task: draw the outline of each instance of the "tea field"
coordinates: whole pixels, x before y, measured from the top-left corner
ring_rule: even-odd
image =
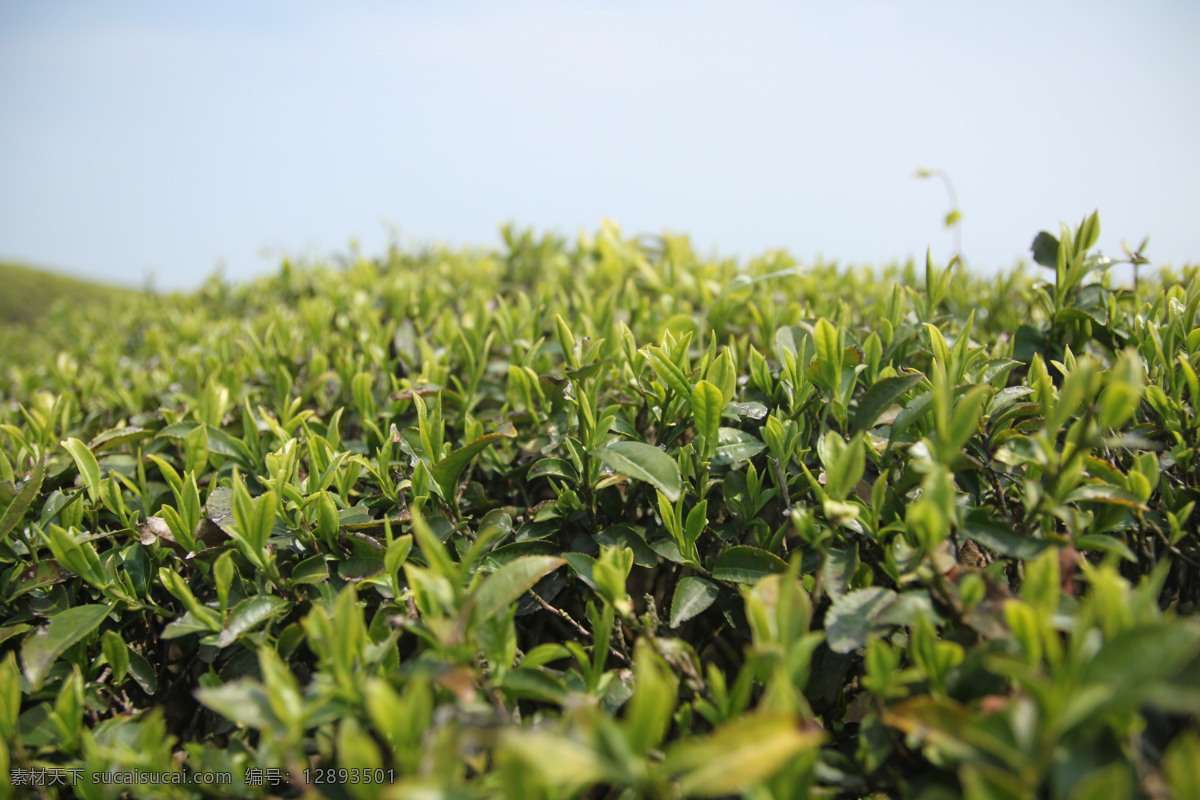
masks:
[[[130,301],[138,293],[125,289],[96,284],[61,275],[49,273],[22,265],[0,261],[0,286],[4,287],[0,295],[0,325],[16,323],[32,323],[47,314],[55,303],[73,305],[113,303]]]
[[[498,249],[393,248],[382,258],[282,265],[273,276],[233,286],[215,277],[191,295],[123,294],[110,304],[57,303],[36,321],[0,326],[0,796],[57,798],[327,797],[332,798],[1055,798],[1196,797],[1200,787],[1200,551],[1195,504],[1200,495],[1200,273],[1141,270],[1135,289],[1113,282],[1095,216],[1035,238],[1033,267],[984,278],[951,261],[874,269],[799,264],[780,251],[746,261],[702,259],[683,237],[627,238],[612,224],[572,241],[506,228]]]

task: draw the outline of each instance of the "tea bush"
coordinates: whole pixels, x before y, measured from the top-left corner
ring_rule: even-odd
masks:
[[[35,328],[0,328],[0,584],[0,771],[6,796],[107,798],[272,797],[970,797],[974,798],[1192,796],[1200,784],[1198,574],[1200,279],[1193,269],[1121,289],[1109,280],[1096,216],[1033,242],[1043,281],[1022,271],[984,279],[954,263],[873,270],[799,265],[782,252],[743,263],[700,259],[682,237],[627,239],[611,224],[574,242],[506,228],[500,251],[400,250],[330,265],[285,262],[277,275],[233,287],[216,278],[192,295],[122,297],[120,307],[60,306]]]

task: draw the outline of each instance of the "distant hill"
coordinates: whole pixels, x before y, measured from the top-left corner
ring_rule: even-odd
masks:
[[[65,276],[39,269],[0,261],[0,324],[28,324],[43,316],[55,302],[61,299],[73,304],[106,302],[125,296],[140,294],[133,290],[108,286]]]

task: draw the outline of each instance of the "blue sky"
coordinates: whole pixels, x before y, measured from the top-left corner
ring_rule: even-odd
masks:
[[[783,246],[801,259],[875,264],[932,253],[945,260],[953,241],[939,223],[949,207],[944,186],[912,177],[918,166],[938,167],[953,177],[964,214],[963,249],[973,268],[1011,268],[1038,231],[1101,210],[1101,248],[1112,256],[1149,233],[1151,260],[1177,266],[1200,260],[1200,147],[1200,4],[1178,0],[1123,2],[693,2],[204,2],[0,2],[0,256],[139,287],[151,272],[159,289],[194,288],[220,265],[235,280],[275,269],[280,256],[345,252],[353,239],[367,256],[382,252],[388,241],[495,245],[501,221],[574,235],[611,217],[628,233],[687,232],[702,252],[746,257]]]

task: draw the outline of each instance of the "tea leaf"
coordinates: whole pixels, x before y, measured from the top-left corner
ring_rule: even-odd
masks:
[[[547,574],[567,563],[563,558],[531,555],[518,558],[504,565],[488,577],[473,596],[474,603],[473,620],[476,625],[481,624],[500,612],[511,603],[517,600]]]
[[[747,584],[752,584],[767,575],[785,571],[788,565],[778,557],[763,550],[746,546],[729,547],[717,558],[712,571],[712,579]]]
[[[669,750],[664,765],[669,772],[680,774],[679,787],[684,796],[717,797],[738,794],[769,778],[804,752],[817,749],[826,737],[821,731],[801,729],[794,718],[780,714],[741,717],[724,725],[703,738],[683,740]]]
[[[28,479],[22,486],[0,517],[0,543],[6,538],[22,519],[26,511],[41,489],[45,474],[45,463],[42,459],[38,459]]]
[[[640,442],[620,441],[597,449],[591,452],[603,462],[618,472],[649,483],[662,492],[672,503],[679,499],[681,489],[681,480],[678,464],[669,456],[657,448]]]
[[[876,621],[900,599],[898,593],[883,587],[874,586],[860,589],[844,594],[831,605],[825,617],[825,626],[829,648],[837,653],[849,653],[863,647],[871,634],[885,627]]]
[[[689,576],[680,580],[676,588],[671,607],[670,627],[675,628],[684,622],[700,614],[715,602],[719,587],[713,582],[699,576]]]
[[[27,636],[22,644],[21,657],[26,677],[33,691],[40,690],[51,666],[65,650],[93,632],[111,611],[111,606],[99,604],[84,604],[65,609],[50,617],[49,624],[36,630]]]

